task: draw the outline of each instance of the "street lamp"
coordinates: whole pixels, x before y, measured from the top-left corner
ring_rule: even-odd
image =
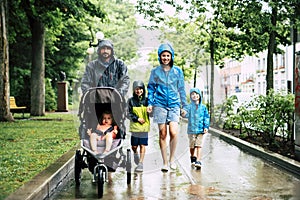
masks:
[[[102,40],[104,39],[104,35],[103,32],[97,32],[96,35],[97,43],[95,44],[91,43],[93,42],[91,41],[90,40],[89,47],[86,52],[87,52],[87,53],[89,56],[89,62],[91,59],[91,57],[94,52],[94,47],[97,47],[101,41]]]
[[[103,32],[97,32],[96,34],[96,38],[98,42],[96,44],[92,44],[92,40],[91,42],[90,40],[89,47],[97,47],[99,45],[100,41],[104,39],[104,35]]]

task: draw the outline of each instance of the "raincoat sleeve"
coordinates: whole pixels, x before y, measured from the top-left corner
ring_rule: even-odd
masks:
[[[127,106],[128,104],[128,117],[131,121],[136,122],[138,122],[138,116],[133,113],[133,106],[132,99],[131,97],[128,101]]]
[[[183,71],[181,69],[180,72],[180,77],[178,85],[178,90],[180,95],[181,105],[183,109],[187,111],[188,109],[188,104],[186,98],[185,86],[184,79]]]
[[[118,61],[118,75],[119,79],[118,84],[116,88],[120,93],[123,97],[124,96],[127,94],[129,87],[130,83],[130,79],[128,75],[128,71],[127,67],[124,62],[120,61]]]
[[[85,71],[82,78],[81,83],[81,88],[83,95],[89,88],[94,87],[96,86],[94,82],[93,84],[94,77],[93,79],[94,75],[92,65],[92,63],[88,63],[85,69]]]
[[[184,118],[188,118],[190,114],[191,104],[188,104],[186,108],[186,116],[185,114]]]
[[[153,106],[154,104],[154,96],[156,89],[156,83],[154,79],[154,72],[152,69],[150,76],[147,88],[148,94],[148,106]]]

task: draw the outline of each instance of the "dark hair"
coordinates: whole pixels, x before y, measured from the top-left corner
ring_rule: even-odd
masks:
[[[167,52],[171,54],[171,60],[169,64],[171,67],[172,67],[174,63],[172,53],[170,51],[166,50],[164,51],[162,51],[159,55],[159,61],[161,65],[162,63],[162,62],[160,58],[162,53],[165,52]]]
[[[116,123],[114,119],[113,115],[111,111],[105,110],[107,111],[103,111],[99,119],[98,120],[99,123],[101,124],[103,120],[103,116],[106,114],[113,116],[112,117],[112,125],[116,125]]]

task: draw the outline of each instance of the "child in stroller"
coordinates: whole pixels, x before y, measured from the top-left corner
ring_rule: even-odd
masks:
[[[107,154],[111,150],[113,139],[117,139],[116,138],[118,132],[116,124],[113,118],[112,113],[108,111],[104,111],[97,125],[96,130],[95,129],[92,133],[92,129],[88,129],[87,132],[90,138],[90,146],[92,151],[97,154],[102,153],[97,151],[97,141],[105,140],[105,149],[103,153],[103,154]]]
[[[126,119],[126,106],[127,104],[124,98],[116,89],[109,87],[94,87],[96,88],[91,88],[82,96],[78,115],[80,120],[79,133],[81,144],[81,149],[76,150],[74,165],[75,182],[78,187],[80,185],[81,173],[84,168],[88,168],[93,175],[93,182],[97,182],[98,188],[98,196],[100,199],[103,195],[103,184],[108,181],[108,172],[114,172],[118,167],[125,168],[127,175],[127,184],[130,184],[131,180],[131,158],[130,149],[128,148],[125,153],[122,148],[126,133],[125,121]],[[109,122],[102,123],[106,120],[103,118],[107,118]],[[100,136],[96,133],[99,131],[101,132]],[[87,130],[92,128],[96,130]]]

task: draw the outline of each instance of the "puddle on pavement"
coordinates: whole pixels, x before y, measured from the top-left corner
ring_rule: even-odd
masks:
[[[281,199],[299,199],[300,195],[300,180],[275,167],[271,164],[249,154],[214,137],[207,137],[208,144],[203,148],[203,165],[201,170],[196,170],[190,166],[190,160],[189,155],[182,156],[182,151],[188,151],[187,146],[187,141],[182,139],[178,145],[179,155],[178,163],[183,170],[179,171],[163,173],[160,170],[162,160],[159,152],[153,150],[150,154],[150,148],[145,161],[144,173],[132,173],[132,180],[130,185],[126,185],[126,175],[125,171],[118,171],[110,175],[108,183],[105,183],[103,199],[108,200],[128,199],[136,200],[153,199],[157,200],[182,199],[241,199],[258,200]],[[97,198],[97,185],[91,183],[92,178],[85,169],[82,178],[82,184],[79,189],[74,189],[74,184],[74,180],[69,181],[73,184],[69,184],[55,200],[75,199],[92,199]]]

